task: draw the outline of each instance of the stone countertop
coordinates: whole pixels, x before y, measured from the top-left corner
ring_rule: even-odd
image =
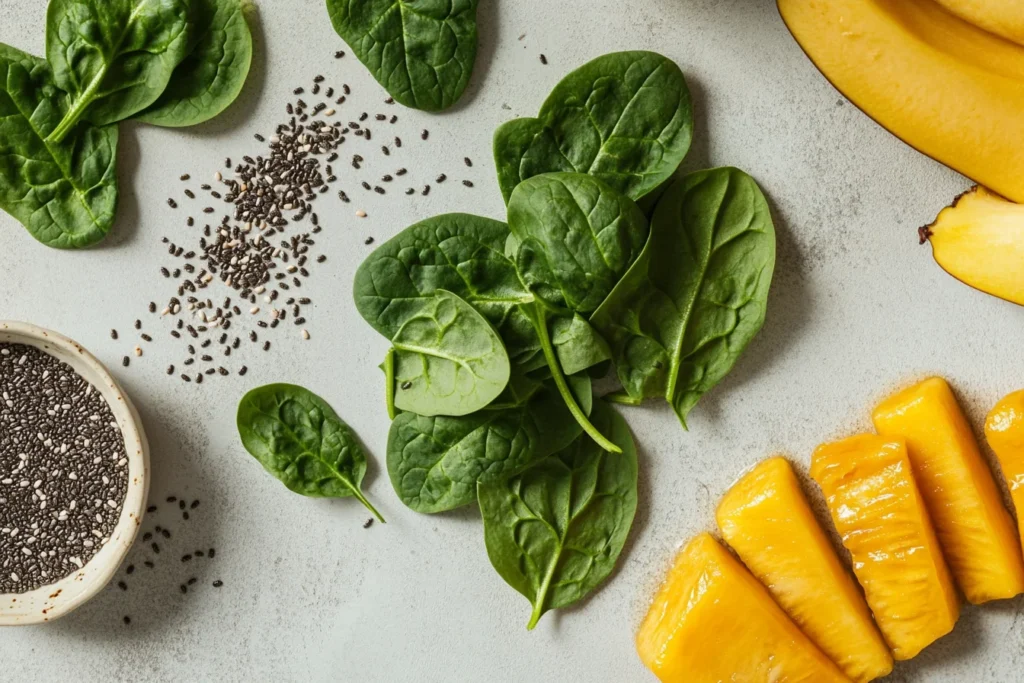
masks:
[[[1024,355],[1018,350],[1024,310],[967,288],[942,272],[917,242],[916,229],[970,183],[903,144],[851,105],[826,82],[791,39],[770,0],[525,0],[480,2],[480,54],[468,91],[455,110],[434,116],[394,106],[406,144],[394,157],[421,183],[444,171],[453,179],[427,196],[366,193],[352,181],[353,205],[327,194],[318,208],[324,228],[316,243],[329,259],[314,269],[302,292],[311,297],[307,342],[287,323],[268,354],[246,345],[230,360],[250,367],[247,376],[212,377],[200,387],[165,375],[166,365],[182,361],[184,344],[168,337],[169,322],[146,311],[175,292],[158,270],[171,262],[161,236],[187,244],[196,239],[165,199],[181,192],[180,174],[191,173],[195,185],[234,159],[263,152],[255,137],[283,121],[292,90],[318,74],[354,90],[344,111],[382,109],[386,95],[351,54],[344,59],[321,0],[257,0],[256,51],[250,82],[237,104],[211,123],[182,130],[123,124],[119,169],[121,201],[117,225],[101,247],[75,254],[38,245],[11,217],[0,213],[0,318],[30,321],[62,332],[81,342],[109,366],[136,402],[152,443],[154,513],[144,523],[173,530],[155,559],[145,543],[133,550],[126,592],[114,584],[77,612],[48,626],[4,630],[0,642],[2,669],[21,680],[500,682],[652,681],[633,650],[633,633],[678,546],[697,531],[713,528],[713,505],[744,469],[770,454],[787,453],[803,468],[817,443],[868,428],[870,408],[889,390],[928,373],[944,374],[956,387],[976,427],[996,399],[1024,384]],[[431,517],[403,508],[383,471],[388,423],[378,368],[387,344],[359,318],[351,299],[351,280],[372,235],[379,243],[420,218],[462,210],[500,218],[503,212],[490,153],[492,131],[509,118],[534,114],[550,87],[573,68],[602,53],[627,49],[655,49],[681,64],[695,100],[696,132],[685,169],[734,164],[755,176],[770,199],[778,233],[778,263],[765,327],[727,379],[696,406],[685,433],[666,404],[623,411],[637,437],[641,458],[641,496],[635,525],[615,575],[580,606],[546,615],[534,632],[525,631],[530,606],[490,568],[475,508]],[[304,384],[324,397],[360,435],[373,459],[365,490],[389,522],[362,528],[369,514],[353,500],[309,500],[288,492],[241,449],[233,422],[238,399],[247,389],[272,380]],[[897,670],[891,681],[1003,681],[1016,679],[1023,630],[1020,599],[965,611],[955,632]],[[43,52],[45,2],[6,0],[0,6],[0,40],[37,54]],[[137,317],[155,340],[125,369],[120,359],[134,347]],[[201,500],[187,522],[164,500],[170,495]],[[217,556],[181,563],[180,555],[210,546]],[[343,184],[350,169],[343,156],[336,165]],[[183,595],[178,586],[194,575],[198,582]],[[387,170],[376,154],[368,168]]]

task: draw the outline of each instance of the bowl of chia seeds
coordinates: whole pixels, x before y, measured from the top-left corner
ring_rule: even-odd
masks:
[[[0,625],[32,624],[53,620],[80,606],[108,584],[132,544],[141,521],[148,491],[149,468],[148,445],[138,414],[123,390],[100,362],[75,341],[54,332],[25,323],[0,321]]]

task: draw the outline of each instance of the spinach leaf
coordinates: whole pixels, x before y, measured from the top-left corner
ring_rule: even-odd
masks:
[[[462,95],[471,74],[477,51],[476,0],[327,0],[327,6],[334,29],[349,45],[357,56],[395,100],[406,106],[429,111],[443,110],[453,105]]]
[[[428,416],[442,415],[459,416],[480,410],[501,394],[509,380],[510,366],[507,354],[500,338],[484,317],[459,297],[444,290],[438,290],[431,299],[422,299],[422,308],[404,321],[392,341],[395,351],[395,382],[399,386],[394,404],[398,409]]]
[[[590,324],[587,320],[578,314],[574,314],[571,318],[557,318],[552,324],[552,343],[556,351],[558,361],[564,373],[571,375],[606,364],[611,358],[611,351],[607,343]]]
[[[237,415],[237,426],[244,448],[291,491],[312,497],[344,497],[353,496],[361,502],[383,523],[383,519],[359,489],[367,467],[367,458],[356,436],[326,402],[305,388],[288,384],[270,384],[249,391],[240,402]]]
[[[625,421],[599,400],[592,413],[593,421],[621,447],[622,454],[609,454],[584,435],[567,448],[538,462],[519,474],[492,482],[479,482],[478,497],[484,523],[485,541],[491,563],[506,582],[530,600],[534,608],[527,628],[531,630],[546,611],[566,606],[579,600],[596,588],[612,571],[630,530],[637,505],[638,466],[636,449]]]
[[[172,127],[190,126],[211,119],[219,114],[233,102],[241,91],[249,71],[252,55],[252,37],[243,9],[242,0],[192,0],[195,26],[194,45],[185,59],[176,67],[166,88],[157,100],[134,118],[151,124]]]
[[[149,106],[163,93],[175,68],[188,53],[190,30],[190,0],[51,0],[47,10],[46,52],[57,85],[69,95],[68,108],[61,121],[47,137],[50,142],[60,143],[81,119],[99,125],[110,124],[127,118]]]
[[[596,176],[632,199],[637,200],[650,192],[675,172],[689,148],[692,136],[693,120],[690,97],[682,72],[671,60],[652,52],[634,51],[606,54],[580,67],[557,84],[542,106],[537,118],[517,119],[504,124],[495,133],[493,147],[501,190],[507,204],[516,185],[533,176],[555,171],[575,171]]]
[[[633,202],[597,178],[579,173],[551,173],[532,177],[519,185],[513,193],[508,209],[509,225],[518,242],[517,271],[536,299],[534,303],[520,306],[532,323],[551,374],[570,411],[590,437],[603,447],[617,453],[617,446],[602,435],[586,418],[573,400],[564,376],[568,372],[562,366],[554,347],[549,326],[554,319],[575,313],[589,314],[597,308],[642,251],[648,232],[646,219]],[[607,350],[596,345],[597,334],[587,337],[587,355],[598,355]],[[583,369],[581,359],[566,353],[574,369]],[[605,359],[599,356],[586,367]]]
[[[520,280],[513,262],[504,255],[504,245],[509,233],[507,225],[501,222],[467,214],[454,213],[432,217],[411,226],[377,248],[360,266],[356,273],[353,290],[356,307],[364,319],[376,330],[389,339],[394,337],[402,323],[419,310],[423,299],[431,299],[438,290],[450,291],[470,304],[490,322],[505,342],[509,358],[514,362],[539,348],[530,323],[517,307],[521,303],[532,301],[532,297]]]
[[[533,177],[521,183],[512,195],[508,208],[509,227],[520,243],[517,255],[517,270],[530,291],[553,307],[588,315],[600,305],[643,249],[648,235],[647,221],[634,202],[597,178],[580,173],[551,173]]]
[[[429,417],[403,412],[393,421],[389,432],[387,462],[390,479],[399,498],[410,508],[421,513],[437,513],[472,503],[476,499],[476,481],[492,481],[519,471],[531,463],[565,447],[579,435],[580,427],[568,412],[558,393],[545,384],[533,389],[524,402],[503,409],[485,410],[462,417]]]
[[[631,404],[652,396],[663,396],[673,407],[684,427],[686,415],[704,393],[717,384],[728,372],[763,324],[768,293],[775,264],[775,235],[767,202],[754,180],[736,168],[719,168],[692,173],[673,183],[655,210],[648,247],[590,320],[611,345],[618,374]]]
[[[64,115],[64,96],[53,83],[50,68],[44,60],[0,43],[0,207],[20,221],[37,240],[56,248],[78,248],[97,243],[107,234],[113,222],[117,201],[117,182],[115,167],[118,132],[116,126],[96,127],[86,123],[59,145],[45,141]]]

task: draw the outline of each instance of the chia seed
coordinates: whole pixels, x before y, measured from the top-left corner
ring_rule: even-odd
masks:
[[[57,581],[82,568],[105,545],[117,524],[128,486],[127,458],[123,438],[112,412],[100,393],[71,367],[33,346],[0,343],[0,551],[0,593],[24,593]]]

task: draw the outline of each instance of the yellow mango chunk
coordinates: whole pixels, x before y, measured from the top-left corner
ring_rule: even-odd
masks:
[[[892,655],[877,629],[860,590],[837,556],[830,541],[816,519],[788,461],[779,456],[762,462],[738,481],[723,498],[717,509],[717,522],[723,537],[804,633],[854,681],[866,682],[888,674],[894,665]]]
[[[881,631],[897,660],[910,659],[931,643],[952,630],[959,616],[959,605],[954,585],[914,478],[903,440],[869,435],[860,435],[820,446],[812,456],[811,475],[823,491],[834,523],[845,546],[851,554],[853,569]]]
[[[636,645],[641,659],[663,683],[717,683],[721,681],[739,681],[784,683],[824,683],[849,680],[836,667],[795,625],[750,572],[711,536],[705,533],[693,538],[679,554],[637,634]]]
[[[996,599],[1010,598],[1024,591],[1024,561],[1015,528],[990,470],[984,461],[970,426],[945,379],[933,377],[892,396],[876,407],[873,418],[877,433],[887,437],[900,437],[905,440],[914,475],[945,555],[956,581],[970,602],[977,604]]]
[[[1009,394],[999,401],[987,416],[985,427],[986,439],[996,455],[1009,488],[1012,499],[1017,511],[1019,536],[1024,544],[1024,527],[1021,523],[1024,518],[1024,390]]]
[[[913,147],[1012,200],[1024,203],[1024,105],[1024,47],[981,29],[957,17],[932,0],[777,0],[778,8],[791,33],[822,74],[866,114]]]
[[[979,185],[956,198],[952,205],[943,209],[932,224],[919,229],[921,242],[930,241],[936,262],[949,274],[968,285],[990,294],[1024,306],[1024,205],[1013,203]]]
[[[961,18],[985,30],[1017,43],[1024,45],[1024,4],[1019,0],[936,0],[944,7]]]

